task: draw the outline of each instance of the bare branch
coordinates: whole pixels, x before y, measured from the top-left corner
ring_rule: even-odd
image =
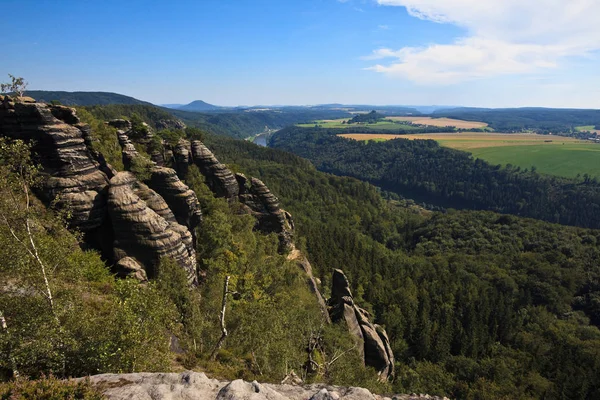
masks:
[[[225,323],[225,317],[227,301],[227,296],[229,293],[228,289],[230,276],[228,274],[225,278],[224,285],[222,301],[222,306],[220,316],[220,322],[222,334],[217,343],[210,357],[211,361],[215,359],[218,351],[222,346],[224,341],[228,335]]]

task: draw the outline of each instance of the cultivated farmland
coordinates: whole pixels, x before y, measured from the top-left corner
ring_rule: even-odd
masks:
[[[439,127],[444,127],[448,126],[457,128],[458,129],[478,129],[485,128],[489,125],[487,123],[474,121],[466,121],[449,118],[416,117],[386,117],[393,121],[401,121],[410,122],[414,124]]]
[[[367,127],[372,129],[385,130],[392,130],[403,129],[405,130],[418,129],[417,125],[436,127],[452,127],[458,129],[480,129],[489,127],[486,123],[473,121],[465,121],[449,118],[413,117],[386,117],[385,119],[375,123],[361,124],[348,124],[349,119],[319,120],[312,123],[298,124],[299,127],[312,127],[317,126],[323,128],[349,128],[353,126]]]
[[[560,176],[571,177],[587,174],[594,176],[600,176],[600,144],[566,137],[546,135],[526,134],[468,133],[447,133],[443,134],[420,134],[398,135],[374,134],[345,134],[340,136],[356,140],[374,140],[379,141],[400,138],[413,140],[418,139],[428,139],[435,140],[443,146],[470,152],[475,157],[483,159],[493,164],[510,164],[524,168],[530,168],[534,165],[538,172]]]

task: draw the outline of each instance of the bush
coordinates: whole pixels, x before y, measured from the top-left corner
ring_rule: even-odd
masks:
[[[105,398],[98,390],[93,387],[88,379],[75,381],[76,380],[60,380],[52,376],[35,380],[19,379],[6,383],[0,383],[0,400],[61,400],[66,399],[89,400],[101,400]]]

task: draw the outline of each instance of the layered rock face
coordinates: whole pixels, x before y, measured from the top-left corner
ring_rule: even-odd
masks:
[[[293,249],[293,237],[294,225],[291,215],[280,207],[278,200],[263,182],[256,178],[249,179],[242,174],[233,174],[225,165],[221,164],[210,150],[201,142],[196,140],[191,143],[191,160],[185,142],[180,142],[174,150],[175,165],[178,171],[183,171],[186,158],[194,163],[205,177],[209,187],[217,197],[223,197],[231,201],[236,200],[243,204],[247,212],[255,217],[257,221],[256,228],[265,233],[276,233],[280,241],[279,250],[282,254]]]
[[[34,144],[33,149],[47,179],[43,179],[39,195],[48,203],[55,202],[69,207],[72,212],[71,224],[84,232],[100,227],[103,223],[106,215],[106,194],[108,183],[108,176],[100,170],[100,165],[93,157],[86,145],[84,138],[85,125],[81,123],[71,108],[26,102],[12,101],[7,96],[0,106],[0,135],[15,139],[20,139]]]
[[[294,228],[293,221],[290,214],[284,210],[280,208],[279,201],[262,181],[256,178],[251,178],[249,183],[247,178],[242,174],[237,173],[235,176],[239,186],[239,200],[257,220],[257,228],[262,231],[268,233],[274,232],[278,235],[280,243],[279,249],[281,253],[292,249],[293,243],[292,235]]]
[[[186,270],[189,282],[197,283],[196,273],[195,256],[190,234],[187,228],[178,224],[163,199],[145,185],[139,182],[131,172],[119,172],[111,179],[108,198],[108,205],[109,213],[114,229],[114,259],[118,261],[128,257],[138,261],[145,266],[145,270],[149,278],[155,278],[160,257],[169,257],[175,260]],[[143,197],[149,200],[144,202]]]
[[[202,216],[198,200],[194,192],[180,180],[174,169],[163,167],[155,167],[152,171],[149,186],[162,196],[168,204],[174,215],[178,223],[192,229],[199,225]]]
[[[196,140],[191,143],[192,156],[194,164],[198,167],[200,171],[205,177],[209,187],[217,197],[224,197],[228,199],[235,199],[239,194],[239,187],[234,175],[227,167],[219,162],[214,155],[202,142]]]
[[[205,374],[188,371],[181,373],[143,373],[121,374],[107,374],[91,376],[90,380],[92,384],[100,388],[108,400],[116,400],[134,399],[141,400],[186,400],[190,399],[205,400],[393,400],[448,400],[445,398],[426,395],[394,395],[390,397],[386,397],[374,394],[363,388],[316,385],[266,384],[261,384],[257,382],[246,382],[240,379],[229,382],[208,378]]]
[[[348,281],[343,271],[337,269],[333,271],[332,284],[332,295],[328,302],[329,306],[329,311],[332,322],[344,322],[347,326],[350,333],[363,344],[361,351],[366,366],[374,367],[378,372],[380,380],[387,380],[394,376],[394,358],[388,337],[385,331],[382,327],[370,322],[371,315],[365,310],[360,308],[354,303]]]
[[[71,213],[70,224],[84,233],[89,246],[98,249],[115,267],[117,273],[122,276],[131,275],[141,280],[155,276],[157,263],[162,256],[172,257],[186,272],[190,283],[197,283],[194,239],[191,233],[201,220],[200,208],[195,194],[177,178],[174,170],[156,166],[152,171],[150,184],[157,191],[138,181],[131,173],[117,173],[92,146],[93,141],[89,126],[81,123],[72,108],[39,104],[32,100],[3,97],[0,106],[0,136],[23,140],[33,144],[34,160],[42,166],[42,173],[46,176],[37,194],[47,203],[55,202],[59,206],[67,207]],[[117,128],[119,140],[122,146],[124,164],[130,167],[136,157],[141,157],[127,135],[131,130],[131,122],[124,120],[114,120],[110,124]]]

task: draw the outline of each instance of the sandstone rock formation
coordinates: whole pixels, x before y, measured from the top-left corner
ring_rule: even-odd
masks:
[[[187,400],[191,399],[202,400],[449,400],[445,398],[425,395],[397,395],[386,397],[374,394],[363,388],[320,385],[316,384],[301,386],[285,384],[263,384],[256,382],[246,382],[242,380],[236,380],[229,382],[208,378],[205,374],[187,371],[182,373],[151,373],[109,374],[97,375],[90,377],[91,383],[100,389],[109,400],[124,400],[128,399],[145,400]]]
[[[394,358],[387,335],[382,327],[370,322],[371,315],[365,310],[355,305],[348,281],[343,271],[337,269],[333,271],[332,284],[332,295],[328,302],[330,309],[329,311],[332,322],[344,322],[347,326],[350,333],[358,340],[362,342],[361,351],[365,364],[368,366],[374,367],[378,372],[380,380],[386,380],[394,376]]]
[[[167,168],[154,167],[151,182],[165,198],[138,180],[130,173],[117,173],[92,146],[94,141],[88,125],[81,123],[73,108],[36,103],[25,99],[15,99],[5,96],[0,104],[0,136],[23,140],[33,144],[34,160],[42,166],[42,174],[46,176],[36,194],[48,204],[54,202],[59,206],[67,207],[71,213],[70,224],[84,233],[86,245],[101,251],[104,257],[114,264],[117,274],[124,276],[133,276],[142,281],[154,276],[160,256],[171,256],[184,268],[191,283],[197,283],[196,273],[195,244],[191,232],[200,222],[200,209],[195,194],[176,177],[175,171]],[[118,138],[123,148],[124,163],[130,166],[135,158],[140,156],[127,135],[131,128],[131,122],[124,120],[113,120],[111,125],[117,128]]]
[[[205,176],[207,184],[217,197],[224,197],[228,199],[236,199],[239,193],[239,187],[234,175],[227,167],[219,162],[214,155],[202,142],[196,140],[191,143],[192,154],[194,163],[199,169],[201,173]]]
[[[149,188],[139,182],[131,172],[119,172],[111,179],[108,198],[109,215],[113,225],[114,233],[114,260],[118,261],[126,257],[132,258],[144,266],[149,279],[156,277],[157,267],[161,257],[169,257],[177,261],[186,271],[190,283],[197,283],[195,259],[195,254],[191,245],[191,236],[185,237],[189,232],[186,228],[173,221],[169,222],[168,219],[174,219],[159,200],[157,196],[151,193]],[[147,202],[141,199],[139,195],[146,196],[155,207],[164,216],[160,215],[149,206]]]
[[[164,167],[155,167],[152,171],[151,177],[148,183],[150,187],[162,196],[172,211],[178,223],[187,227],[192,230],[200,223],[202,215],[199,203],[195,193],[186,185],[181,181],[173,169]]]
[[[182,179],[186,177],[188,170],[189,165],[193,162],[192,157],[191,148],[191,144],[188,140],[180,139],[176,146],[172,149],[173,157],[173,161],[174,167],[177,172],[178,176]]]
[[[57,201],[59,205],[67,205],[72,211],[71,225],[85,232],[98,228],[103,224],[106,214],[106,191],[108,184],[108,176],[100,170],[100,166],[86,146],[83,133],[84,125],[80,123],[73,109],[60,106],[52,106],[30,102],[13,101],[7,95],[0,106],[0,135],[33,143],[36,161],[40,163],[47,178],[42,180],[42,187],[38,194],[48,203]]]
[[[282,253],[291,250],[293,242],[292,236],[294,228],[293,221],[290,214],[281,208],[277,199],[263,182],[256,178],[251,178],[250,184],[244,175],[238,173],[235,176],[239,186],[239,199],[241,203],[245,205],[249,213],[257,219],[257,229],[266,233],[277,233],[280,243],[279,249]]]
[[[186,160],[193,162],[204,176],[209,187],[217,197],[223,197],[231,201],[238,201],[243,204],[246,211],[257,219],[256,229],[266,233],[276,233],[280,242],[279,251],[283,253],[291,251],[293,247],[293,237],[294,225],[291,215],[280,207],[278,200],[263,182],[256,178],[249,179],[242,174],[233,174],[225,165],[221,164],[210,150],[201,142],[196,140],[191,143],[191,159],[188,150],[187,141],[181,140],[174,149],[175,166],[180,177],[187,171]]]

